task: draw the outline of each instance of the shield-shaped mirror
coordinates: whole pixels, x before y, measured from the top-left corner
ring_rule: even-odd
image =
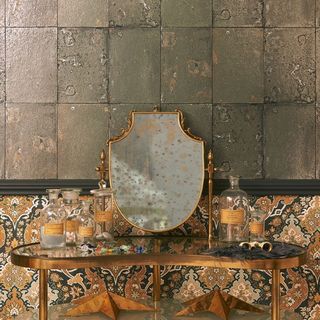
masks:
[[[110,139],[109,144],[109,166],[110,186],[116,191],[115,200],[118,209],[129,223],[137,228],[156,233],[174,229],[185,222],[195,210],[199,202],[203,188],[204,176],[204,141],[190,134],[189,130],[185,130],[183,126],[184,121],[181,111],[175,112],[132,112],[129,121],[129,128],[123,131],[121,136]]]

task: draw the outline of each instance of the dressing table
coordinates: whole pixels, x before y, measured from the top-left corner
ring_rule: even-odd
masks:
[[[302,248],[287,244],[282,244],[288,248],[295,248],[295,253],[284,258],[256,259],[241,259],[233,257],[219,257],[203,254],[214,247],[228,248],[229,244],[214,241],[213,236],[212,198],[214,169],[212,152],[209,152],[206,166],[204,140],[191,134],[190,130],[185,128],[183,115],[180,111],[172,112],[132,112],[128,121],[128,128],[122,130],[121,135],[111,138],[108,142],[108,168],[105,164],[105,155],[101,156],[103,161],[97,170],[101,175],[99,186],[104,188],[108,179],[112,189],[116,190],[115,203],[117,209],[130,224],[143,232],[146,236],[132,237],[119,237],[115,239],[114,246],[119,248],[123,245],[133,247],[138,245],[144,248],[141,252],[123,252],[119,251],[103,254],[99,253],[86,254],[74,248],[67,248],[56,250],[42,250],[38,244],[23,245],[11,251],[11,262],[19,266],[39,269],[40,278],[40,303],[39,320],[46,320],[48,316],[47,309],[47,292],[48,270],[131,265],[152,265],[154,285],[153,297],[154,301],[160,301],[160,266],[173,265],[272,270],[272,320],[280,320],[280,270],[300,266],[306,262],[306,251]],[[231,308],[260,312],[259,309],[225,293],[213,292],[185,303],[186,308],[177,313],[177,316],[204,310],[208,310],[227,320]],[[187,235],[179,237],[168,237],[168,232],[174,230],[186,221],[194,212],[200,200],[206,175],[208,175],[208,238],[198,238]],[[108,293],[98,299],[96,296],[84,298],[70,311],[69,315],[78,315],[89,307],[88,302],[94,305],[103,298],[105,303],[95,311],[104,310],[109,317],[116,320],[119,310],[152,310],[152,306],[146,305]]]

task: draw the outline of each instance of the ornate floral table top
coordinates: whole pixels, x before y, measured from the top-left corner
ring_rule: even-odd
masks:
[[[40,269],[60,269],[94,267],[113,265],[177,265],[204,266],[222,268],[265,269],[282,269],[300,266],[306,262],[306,249],[295,245],[283,243],[275,243],[276,247],[281,248],[282,255],[266,257],[261,257],[247,256],[243,259],[238,255],[230,254],[230,245],[225,243],[217,242],[213,241],[209,242],[206,238],[182,237],[129,237],[127,238],[117,238],[113,244],[104,244],[100,243],[96,248],[88,248],[88,250],[83,250],[73,247],[67,247],[62,249],[42,250],[39,244],[30,244],[20,246],[12,250],[11,255],[12,262],[19,266]],[[219,252],[218,256],[212,252]],[[285,252],[289,254],[282,254]]]

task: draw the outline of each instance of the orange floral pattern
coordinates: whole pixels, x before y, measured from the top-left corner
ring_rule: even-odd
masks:
[[[304,320],[320,320],[320,231],[319,227],[320,215],[320,196],[301,197],[285,196],[266,196],[252,199],[252,204],[259,207],[267,212],[266,227],[266,236],[273,240],[294,242],[308,248],[308,262],[305,266],[281,272],[282,307],[288,310],[294,310],[302,316]],[[39,217],[41,209],[47,204],[47,198],[40,196],[0,196],[0,320],[10,320],[26,310],[38,307],[38,274],[33,270],[15,267],[11,264],[9,253],[12,247],[39,240]],[[220,288],[250,302],[269,304],[271,299],[271,275],[269,271],[253,270],[233,270],[208,268],[173,266],[161,267],[161,288],[163,297],[173,297],[186,300],[215,288]],[[131,266],[131,267],[98,268],[74,270],[52,270],[49,275],[49,296],[51,304],[68,302],[89,293],[94,293],[105,289],[135,298],[143,298],[152,294],[152,267]],[[169,235],[206,235],[208,215],[205,198],[202,198],[196,211],[189,220]],[[141,231],[131,227],[118,211],[115,215],[115,228],[118,235],[141,234]],[[218,212],[217,207],[218,197],[214,197],[214,209],[215,227],[217,227]]]

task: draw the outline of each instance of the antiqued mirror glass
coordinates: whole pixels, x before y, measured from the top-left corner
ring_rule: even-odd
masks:
[[[204,177],[204,142],[199,138],[193,136],[183,129],[183,115],[179,112],[132,112],[129,127],[121,136],[111,139],[109,145],[109,158],[110,180],[111,187],[116,191],[115,199],[116,204],[123,215],[132,225],[147,231],[160,232],[176,228],[188,219],[197,207],[202,192]]]

